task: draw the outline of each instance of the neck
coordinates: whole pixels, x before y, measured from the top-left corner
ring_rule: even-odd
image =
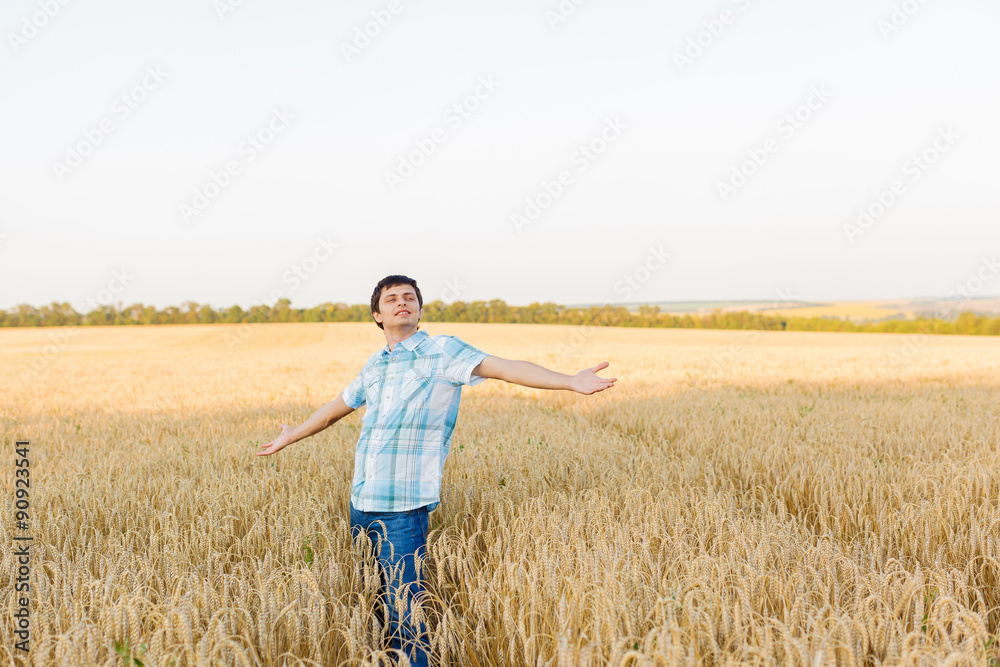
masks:
[[[385,329],[385,334],[390,352],[394,350],[396,344],[404,340],[417,333],[417,328],[414,326],[412,327]]]

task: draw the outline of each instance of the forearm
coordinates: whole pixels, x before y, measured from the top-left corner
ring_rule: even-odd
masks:
[[[340,419],[354,411],[354,408],[347,405],[341,392],[334,400],[321,407],[304,423],[293,429],[289,425],[281,424],[282,430],[278,437],[268,443],[261,445],[263,451],[257,452],[256,456],[269,456],[279,451],[288,445],[315,434],[331,425]]]
[[[502,379],[508,382],[534,388],[557,390],[570,390],[570,382],[572,376],[550,370],[531,362],[522,360],[510,360],[504,366]]]
[[[298,441],[309,437],[325,429],[340,419],[334,408],[334,400],[321,407],[307,420],[293,430],[288,444],[292,444]]]

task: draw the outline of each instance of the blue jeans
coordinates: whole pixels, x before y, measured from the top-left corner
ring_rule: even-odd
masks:
[[[366,512],[357,509],[350,503],[350,519],[352,540],[364,530],[372,544],[372,549],[378,560],[382,584],[382,595],[390,633],[390,648],[406,652],[415,667],[428,666],[429,659],[425,625],[412,623],[410,616],[410,599],[424,590],[415,570],[414,554],[419,553],[424,558],[428,529],[428,510],[426,506],[402,512]],[[397,590],[404,587],[408,593],[404,619],[400,618],[394,602]],[[379,523],[379,519],[385,526],[385,533]],[[380,551],[376,552],[380,539],[381,543]]]

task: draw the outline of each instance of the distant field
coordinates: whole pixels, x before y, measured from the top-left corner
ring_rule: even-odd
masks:
[[[920,315],[941,316],[949,316],[962,311],[970,311],[993,315],[1000,314],[1000,299],[992,298],[982,298],[958,302],[940,299],[887,300],[833,302],[826,304],[809,305],[773,311],[784,316],[799,317],[832,317],[854,321],[883,319],[887,317],[903,317],[911,319]]]
[[[903,317],[910,319],[923,315],[946,317],[967,310],[989,315],[1000,315],[1000,297],[982,297],[959,302],[935,298],[855,301],[841,301],[818,303],[794,301],[786,302],[779,299],[772,301],[726,301],[658,302],[621,304],[633,312],[637,312],[640,305],[658,306],[662,312],[678,315],[705,315],[717,310],[725,312],[764,312],[786,317],[829,317],[855,321],[880,320],[890,317]],[[582,307],[601,304],[581,304],[573,307]]]
[[[690,301],[637,303],[617,304],[625,307],[632,312],[637,312],[641,305],[658,306],[662,312],[680,314],[689,314],[710,313],[714,310],[719,309],[726,311],[755,311],[774,307],[774,303],[756,300],[733,301]],[[578,307],[601,306],[606,304],[573,304],[567,307]],[[780,302],[784,305],[794,306],[799,305],[811,305],[806,302],[794,302],[788,303]]]
[[[428,324],[429,334],[452,333],[489,353],[571,372],[608,360],[618,386],[592,397],[524,388],[493,380],[465,390],[424,565],[430,595],[424,602],[435,658],[442,665],[996,665],[1000,657],[1000,340],[982,337],[606,328],[505,324]],[[376,576],[348,535],[348,501],[361,409],[320,434],[266,459],[252,455],[284,423],[297,425],[342,389],[386,339],[373,324],[307,324],[81,327],[71,339],[60,329],[0,329],[0,430],[12,461],[14,439],[31,438],[32,665],[137,665],[115,654],[127,643],[145,665],[386,665],[375,608]],[[13,610],[13,465],[0,480],[5,499],[2,605]],[[7,612],[0,623],[0,664],[12,664],[13,617]]]
[[[901,308],[898,301],[849,301],[847,302],[836,302],[820,305],[809,305],[801,307],[776,310],[770,311],[775,315],[787,317],[830,317],[855,321],[864,320],[877,320],[901,315],[908,318],[913,317],[913,311]]]

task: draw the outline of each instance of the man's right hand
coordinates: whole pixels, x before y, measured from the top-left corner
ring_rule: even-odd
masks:
[[[281,424],[282,431],[275,439],[268,443],[259,446],[264,450],[256,453],[257,456],[265,456],[273,454],[279,451],[289,444],[291,444],[293,429],[287,425]]]
[[[349,407],[344,400],[341,391],[334,400],[322,406],[305,422],[295,429],[281,423],[282,432],[275,439],[268,443],[259,446],[264,450],[256,453],[257,456],[267,456],[275,453],[292,443],[310,437],[328,427],[340,419],[354,411],[354,408]]]

